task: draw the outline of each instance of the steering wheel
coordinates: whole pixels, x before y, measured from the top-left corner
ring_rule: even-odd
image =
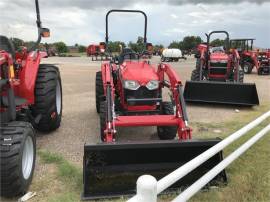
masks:
[[[151,53],[147,50],[145,50],[140,54],[143,58],[144,54],[146,56],[151,56]]]

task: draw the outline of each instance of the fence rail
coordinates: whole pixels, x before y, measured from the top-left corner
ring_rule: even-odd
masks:
[[[157,195],[182,178],[206,161],[232,143],[244,135],[249,131],[260,124],[270,116],[270,110],[256,119],[223,140],[209,149],[185,164],[171,173],[164,177],[158,181],[153,177],[148,175],[144,175],[138,178],[137,185],[137,193],[135,196],[128,200],[128,202],[157,202]],[[198,191],[213,178],[215,177],[215,173],[220,170],[218,173],[226,167],[233,161],[243,153],[251,146],[267,133],[270,129],[270,124],[267,127],[263,129],[235,151],[227,157],[221,162],[197,181],[178,196],[174,201],[186,201]],[[146,199],[144,196],[147,196],[147,201]],[[147,180],[151,178],[153,180]],[[210,177],[211,179],[207,181]]]

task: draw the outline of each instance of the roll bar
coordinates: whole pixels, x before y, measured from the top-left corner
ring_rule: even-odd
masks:
[[[210,40],[211,35],[216,34],[225,34],[226,36],[225,43],[226,51],[230,50],[229,49],[229,33],[226,31],[213,31],[208,34],[206,34],[207,38],[207,53],[209,52],[209,48]]]
[[[242,38],[240,39],[231,39],[230,42],[230,47],[232,47],[232,45],[235,41],[236,42],[244,43],[244,47],[246,50],[250,50],[248,49],[252,50],[253,48],[253,44],[254,40],[257,40],[253,38]],[[249,41],[250,43],[250,49],[249,46]]]
[[[37,0],[35,0],[36,14],[37,18],[36,22],[38,30],[38,38],[34,45],[28,50],[31,51],[32,51],[36,49],[41,41],[41,39],[44,34],[45,33],[49,33],[49,29],[48,28],[44,28],[42,27],[42,23],[40,17],[39,1]],[[49,36],[44,36],[47,37]]]
[[[144,41],[145,45],[147,41],[147,36],[146,38],[147,32],[147,17],[145,13],[143,11],[139,10],[124,10],[115,9],[108,11],[106,15],[106,34],[105,41],[107,45],[108,43],[109,38],[108,35],[108,20],[109,14],[114,12],[135,13],[141,13],[144,17],[145,21],[144,30]]]

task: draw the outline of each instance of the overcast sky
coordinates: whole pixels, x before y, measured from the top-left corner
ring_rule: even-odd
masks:
[[[270,47],[270,0],[205,0],[207,1],[199,0],[40,0],[41,17],[44,27],[50,28],[51,32],[51,38],[42,41],[47,42],[63,41],[70,45],[77,43],[85,45],[92,43],[97,43],[104,40],[105,36],[105,16],[107,11],[111,9],[136,9],[143,10],[148,16],[148,41],[155,44],[160,43],[167,45],[174,40],[180,40],[187,35],[197,35],[205,39],[204,33],[213,30],[227,30],[230,34],[232,38],[256,38],[255,45],[264,48]],[[35,13],[34,0],[0,0],[0,34],[10,37],[17,37],[27,40],[35,40],[37,33],[35,25]],[[111,41],[119,40],[127,42],[130,41],[135,41],[138,35],[143,35],[143,18],[141,15],[129,14],[115,14],[110,15],[109,22],[109,37]]]

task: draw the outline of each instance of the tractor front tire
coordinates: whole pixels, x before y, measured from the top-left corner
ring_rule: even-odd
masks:
[[[95,86],[96,102],[96,109],[97,113],[100,113],[100,106],[101,98],[104,94],[103,83],[102,79],[102,75],[101,71],[97,71],[99,72],[96,72],[96,81]]]
[[[239,78],[239,82],[242,83],[244,82],[244,71],[241,69],[239,69],[239,74],[238,72],[239,76],[238,74]]]
[[[199,58],[197,58],[196,61],[196,68],[199,72],[200,68],[201,62]]]
[[[174,139],[176,136],[177,131],[177,127],[175,126],[159,126],[157,127],[157,131],[158,137],[162,140],[167,140]],[[174,111],[173,106],[171,102],[162,102],[161,107],[161,114],[164,115],[173,115],[174,113]]]
[[[192,72],[191,77],[191,81],[199,81],[200,80],[200,76],[199,69],[194,69]]]
[[[99,114],[100,116],[100,138],[103,143],[104,140],[104,131],[106,127],[106,103],[108,102],[104,101],[101,101],[99,106],[100,106]]]
[[[253,68],[253,64],[249,62],[245,62],[242,64],[242,68],[245,74],[250,74],[251,73]]]
[[[1,132],[0,137],[0,163],[0,171],[1,177],[0,179],[1,183],[0,188],[1,192],[1,196],[6,197],[13,197],[25,194],[32,180],[35,165],[36,151],[36,140],[34,130],[31,124],[27,122],[19,121],[12,122],[1,124],[0,129]]]
[[[61,120],[62,116],[62,87],[60,73],[57,67],[53,65],[41,64],[39,67],[38,73],[36,81],[35,92],[35,103],[32,107],[32,116],[36,117],[41,115],[39,122],[36,124],[34,122],[33,126],[37,129],[43,132],[49,132],[54,130],[60,127]]]

